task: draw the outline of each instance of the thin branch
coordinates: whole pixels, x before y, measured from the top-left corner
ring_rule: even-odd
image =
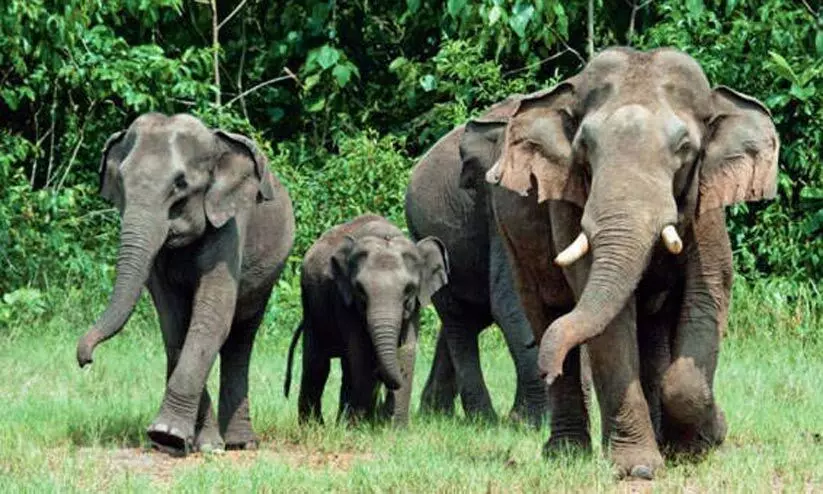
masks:
[[[634,35],[635,27],[635,22],[636,16],[638,11],[644,8],[650,4],[654,0],[647,0],[640,4],[637,3],[636,0],[631,0],[633,1],[626,0],[626,3],[630,5],[632,10],[631,11],[629,26],[627,32],[627,38],[626,36],[627,45],[631,45],[631,41]]]
[[[55,189],[55,194],[59,192],[63,185],[69,173],[72,168],[84,140],[86,128],[92,114],[97,104],[97,100],[93,100],[89,106],[89,108],[79,132],[79,137],[65,170]],[[49,182],[45,185],[48,186]]]
[[[812,9],[812,7],[808,4],[806,0],[801,0],[801,2],[812,16],[816,18],[817,16],[816,12]]]
[[[305,86],[303,84],[300,80],[288,67],[284,67],[283,71],[295,81],[298,86],[300,86],[301,90]]]
[[[218,31],[237,14],[247,1],[248,0],[242,0],[232,12],[217,25],[217,29]]]
[[[563,38],[553,27],[549,26],[549,28],[558,40],[566,49],[568,51],[574,54],[578,59],[582,65],[586,65],[587,61],[580,53],[569,45]]]
[[[288,79],[294,79],[293,75],[289,74],[291,75],[282,76],[265,81],[254,86],[249,89],[242,92],[227,102],[223,107],[228,107],[237,101],[243,98],[251,93],[269,85]]]
[[[587,50],[588,58],[591,59],[594,55],[594,0],[588,0],[587,27]]]
[[[57,84],[55,83],[53,90],[53,97],[50,115],[51,120],[50,129],[50,141],[49,158],[46,177],[47,181],[51,174],[54,162],[55,138],[56,115],[57,101]],[[31,188],[34,189],[36,178],[36,166],[33,170],[31,180]]]
[[[567,48],[546,58],[540,60],[531,64],[515,69],[508,71],[503,73],[502,76],[506,76],[510,75],[534,68],[553,60],[558,58],[566,53],[571,51]]]
[[[219,51],[220,47],[219,42],[219,35],[218,14],[216,0],[211,0],[210,3],[212,11],[212,44],[213,58],[214,78],[216,89],[215,103],[218,108],[221,107],[221,91],[219,65]]]
[[[242,95],[243,89],[243,75],[247,48],[246,25],[244,21],[241,26],[242,50],[237,75],[237,87]],[[246,98],[241,98],[241,106],[244,117],[249,120],[245,99]]]

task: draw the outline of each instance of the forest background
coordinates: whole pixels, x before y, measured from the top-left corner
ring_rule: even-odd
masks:
[[[402,226],[404,189],[414,161],[444,133],[508,95],[542,89],[580,70],[592,51],[619,44],[644,48],[673,45],[698,59],[713,84],[725,84],[761,99],[773,114],[782,142],[777,200],[729,208],[728,221],[739,281],[768,287],[760,292],[814,316],[797,320],[796,337],[819,339],[815,326],[823,304],[815,282],[823,273],[823,11],[806,0],[689,0],[674,2],[642,0],[542,1],[512,0],[300,1],[130,0],[6,0],[0,10],[0,332],[13,321],[18,328],[47,317],[66,297],[100,307],[111,286],[118,231],[118,213],[97,195],[99,153],[108,135],[127,126],[138,114],[149,111],[194,113],[209,124],[253,135],[271,158],[271,167],[288,187],[296,207],[297,237],[289,269],[280,284],[281,304],[297,308],[296,266],[312,240],[329,227],[364,211],[382,213]]]

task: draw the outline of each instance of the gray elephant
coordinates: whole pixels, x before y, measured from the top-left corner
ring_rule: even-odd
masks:
[[[698,62],[673,48],[643,52],[617,47],[598,54],[583,71],[551,89],[517,99],[505,112],[470,121],[459,145],[465,169],[481,173],[493,184],[492,205],[500,232],[511,257],[518,292],[536,339],[540,340],[539,365],[550,387],[553,432],[546,446],[547,453],[570,443],[590,448],[586,406],[580,386],[580,346],[586,342],[601,413],[604,446],[622,474],[650,478],[663,463],[657,441],[671,449],[702,453],[725,440],[726,423],[713,391],[720,339],[726,325],[733,272],[732,255],[725,223],[724,206],[741,201],[754,201],[775,196],[779,140],[768,111],[759,101],[725,87],[711,88]]]
[[[450,282],[432,298],[443,327],[438,335],[433,365],[422,396],[422,409],[451,413],[458,391],[467,417],[494,418],[495,413],[481,370],[478,343],[479,333],[494,322],[500,326],[515,364],[517,384],[512,415],[538,425],[542,423],[548,410],[548,393],[537,368],[537,347],[513,285],[513,280],[505,249],[497,233],[489,202],[488,184],[468,171],[463,174],[458,147],[465,128],[461,125],[439,140],[414,168],[406,194],[406,218],[413,239],[434,236],[442,240],[451,256]],[[490,116],[504,109],[511,103],[506,102],[490,110]]]
[[[287,191],[267,168],[267,161],[250,138],[209,128],[193,116],[150,113],[138,117],[128,129],[113,134],[105,144],[100,167],[101,195],[116,205],[122,219],[115,286],[108,306],[90,330],[78,341],[77,360],[81,367],[92,362],[92,353],[98,344],[119,332],[130,316],[145,283],[158,313],[167,357],[167,386],[160,410],[147,432],[154,446],[173,455],[184,455],[191,450],[253,448],[257,444],[249,416],[248,375],[253,342],[272,290],[293,243],[294,225],[292,206]],[[220,391],[217,421],[205,383],[219,351],[220,357]]]
[[[289,350],[284,393],[288,396],[294,350],[302,332],[303,336],[303,367],[298,408],[301,422],[312,419],[322,422],[321,399],[330,369],[330,359],[341,357],[342,380],[338,418],[345,417],[352,421],[389,416],[398,424],[407,424],[419,323],[419,311],[448,280],[448,259],[445,248],[438,239],[430,237],[415,243],[406,238],[398,228],[380,216],[364,215],[329,230],[316,241],[304,258],[301,273],[303,319],[296,331]],[[377,397],[381,381],[389,391],[386,400],[378,410]]]

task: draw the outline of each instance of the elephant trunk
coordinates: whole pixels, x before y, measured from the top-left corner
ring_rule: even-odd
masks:
[[[79,341],[77,347],[77,363],[82,367],[92,362],[92,354],[97,345],[118,333],[128,320],[140,296],[143,285],[147,279],[156,254],[162,245],[167,235],[167,223],[165,219],[146,215],[145,208],[126,208],[123,216],[120,243],[116,267],[116,278],[111,297],[105,310],[92,327]]]
[[[378,366],[378,374],[380,378],[389,389],[394,390],[401,388],[404,382],[398,363],[397,351],[400,326],[402,322],[402,315],[398,309],[397,314],[391,313],[377,313],[371,310],[367,315],[367,322],[369,333],[375,348]]]
[[[562,371],[565,356],[571,349],[601,334],[624,307],[634,292],[650,260],[653,250],[665,226],[675,222],[677,211],[672,194],[661,199],[656,207],[649,207],[650,202],[655,196],[660,197],[660,190],[667,191],[665,187],[655,190],[654,184],[648,183],[648,187],[639,186],[637,191],[642,200],[633,200],[613,194],[611,189],[599,187],[595,178],[589,201],[584,212],[583,229],[592,243],[592,262],[587,281],[575,307],[571,312],[553,322],[544,334],[540,344],[539,365],[547,383],[551,383]],[[610,176],[599,183],[615,183]]]

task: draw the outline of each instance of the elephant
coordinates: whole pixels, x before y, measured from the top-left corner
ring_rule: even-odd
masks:
[[[294,352],[301,335],[303,339],[302,373],[298,403],[299,420],[304,423],[311,420],[322,423],[321,399],[330,369],[330,359],[341,358],[342,376],[338,416],[353,423],[390,417],[396,425],[407,425],[421,307],[430,303],[431,296],[448,282],[448,255],[442,243],[432,236],[413,243],[393,224],[381,216],[366,214],[334,227],[319,237],[305,255],[301,270],[301,295],[304,317],[295,332],[289,350],[284,392],[288,398]],[[377,398],[381,382],[387,390],[386,400],[378,407]]]
[[[549,386],[553,429],[543,451],[548,454],[568,446],[590,450],[587,410],[580,383],[580,346],[585,343],[601,414],[603,447],[622,476],[651,478],[663,464],[662,451],[705,453],[723,442],[727,432],[726,420],[713,391],[720,341],[727,322],[733,274],[732,252],[725,224],[725,205],[775,197],[779,139],[768,109],[756,99],[724,86],[711,87],[699,63],[685,53],[667,47],[644,52],[619,46],[600,52],[578,73],[547,90],[520,97],[500,111],[469,121],[458,148],[464,172],[493,183],[491,202],[498,230],[511,259],[516,287],[539,348],[538,367]]]
[[[114,133],[104,145],[99,173],[101,195],[116,206],[121,216],[120,242],[116,266],[116,280],[106,309],[77,344],[77,359],[81,368],[91,363],[94,347],[118,333],[128,320],[145,284],[157,311],[166,353],[166,387],[160,410],[146,432],[152,444],[161,451],[181,457],[192,451],[256,448],[257,441],[249,416],[248,375],[253,342],[275,283],[282,270],[294,240],[294,216],[288,192],[267,168],[267,160],[249,137],[210,128],[192,115],[149,113],[137,117],[127,129]],[[220,383],[217,419],[205,383],[219,351],[220,357]]]
[[[548,410],[548,393],[537,368],[537,350],[532,333],[515,291],[507,254],[499,237],[490,209],[488,187],[484,180],[476,181],[470,173],[461,177],[462,165],[459,154],[459,143],[466,127],[460,126],[441,139],[424,155],[413,169],[406,192],[405,205],[407,224],[413,239],[435,236],[443,241],[451,257],[449,283],[433,297],[433,302],[442,322],[442,328],[438,335],[433,364],[423,392],[421,409],[451,413],[458,390],[466,415],[471,418],[494,419],[496,415],[482,374],[478,345],[479,333],[494,322],[500,326],[514,361],[517,377],[517,386],[511,415],[538,426],[545,421]],[[497,113],[510,102],[490,110]]]

